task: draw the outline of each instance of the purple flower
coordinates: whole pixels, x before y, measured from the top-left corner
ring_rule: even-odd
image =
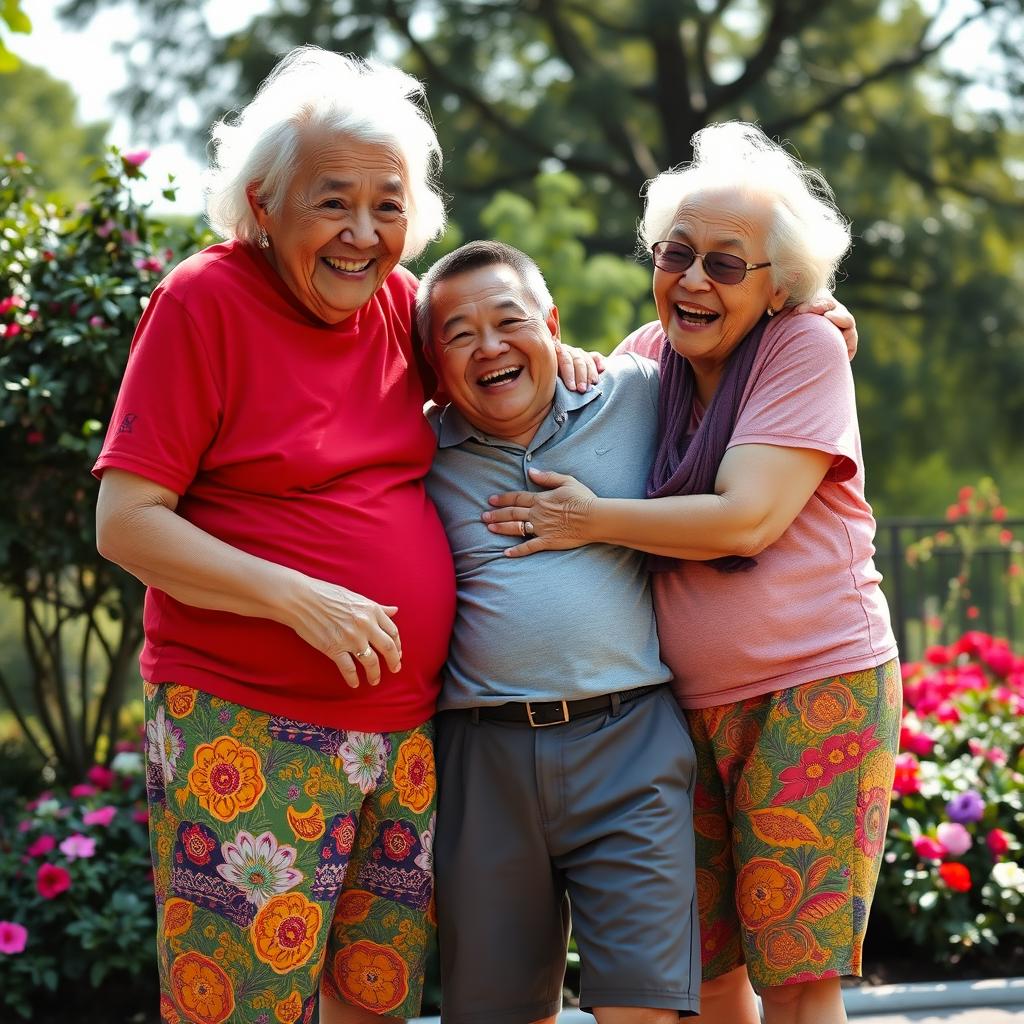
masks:
[[[951,821],[960,824],[967,824],[979,821],[984,816],[985,804],[983,799],[977,791],[970,789],[953,797],[946,805],[946,813]]]

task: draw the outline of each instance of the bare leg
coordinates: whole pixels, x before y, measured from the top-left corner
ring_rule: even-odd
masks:
[[[761,1024],[755,993],[749,982],[745,966],[741,965],[731,971],[712,980],[703,982],[701,988],[701,1012],[699,1016],[705,1018],[709,1024]]]
[[[326,993],[322,986],[320,990],[319,1013],[320,1024],[404,1024],[403,1018],[384,1017],[364,1009],[335,999]]]
[[[768,988],[761,992],[765,1015],[765,1024],[846,1024],[847,1020],[839,979],[831,978],[818,981]]]
[[[658,1009],[639,1007],[594,1007],[594,1013],[598,1024],[678,1024],[679,1014],[677,1010]]]

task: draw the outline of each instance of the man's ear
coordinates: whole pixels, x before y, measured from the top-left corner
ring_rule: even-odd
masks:
[[[545,320],[547,326],[554,340],[560,343],[560,324],[557,306],[552,306]]]

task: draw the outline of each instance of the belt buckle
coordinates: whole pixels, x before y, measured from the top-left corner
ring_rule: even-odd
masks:
[[[567,705],[567,701],[563,699],[559,702],[561,706],[561,712],[563,717],[559,720],[537,723],[534,719],[534,712],[531,702],[526,701],[526,709],[529,723],[532,728],[541,728],[556,725],[566,724],[570,719]],[[546,703],[557,703],[555,702],[543,702]]]

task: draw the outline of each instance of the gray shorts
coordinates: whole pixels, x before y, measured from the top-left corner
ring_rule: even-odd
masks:
[[[682,1017],[698,1013],[701,970],[692,820],[694,750],[684,718],[667,686],[620,706],[618,713],[601,712],[548,728],[473,719],[468,712],[443,712],[437,717],[438,817],[434,848],[444,1024],[527,1024],[559,1011],[572,906],[572,928],[581,956],[581,1005],[677,1009]]]

